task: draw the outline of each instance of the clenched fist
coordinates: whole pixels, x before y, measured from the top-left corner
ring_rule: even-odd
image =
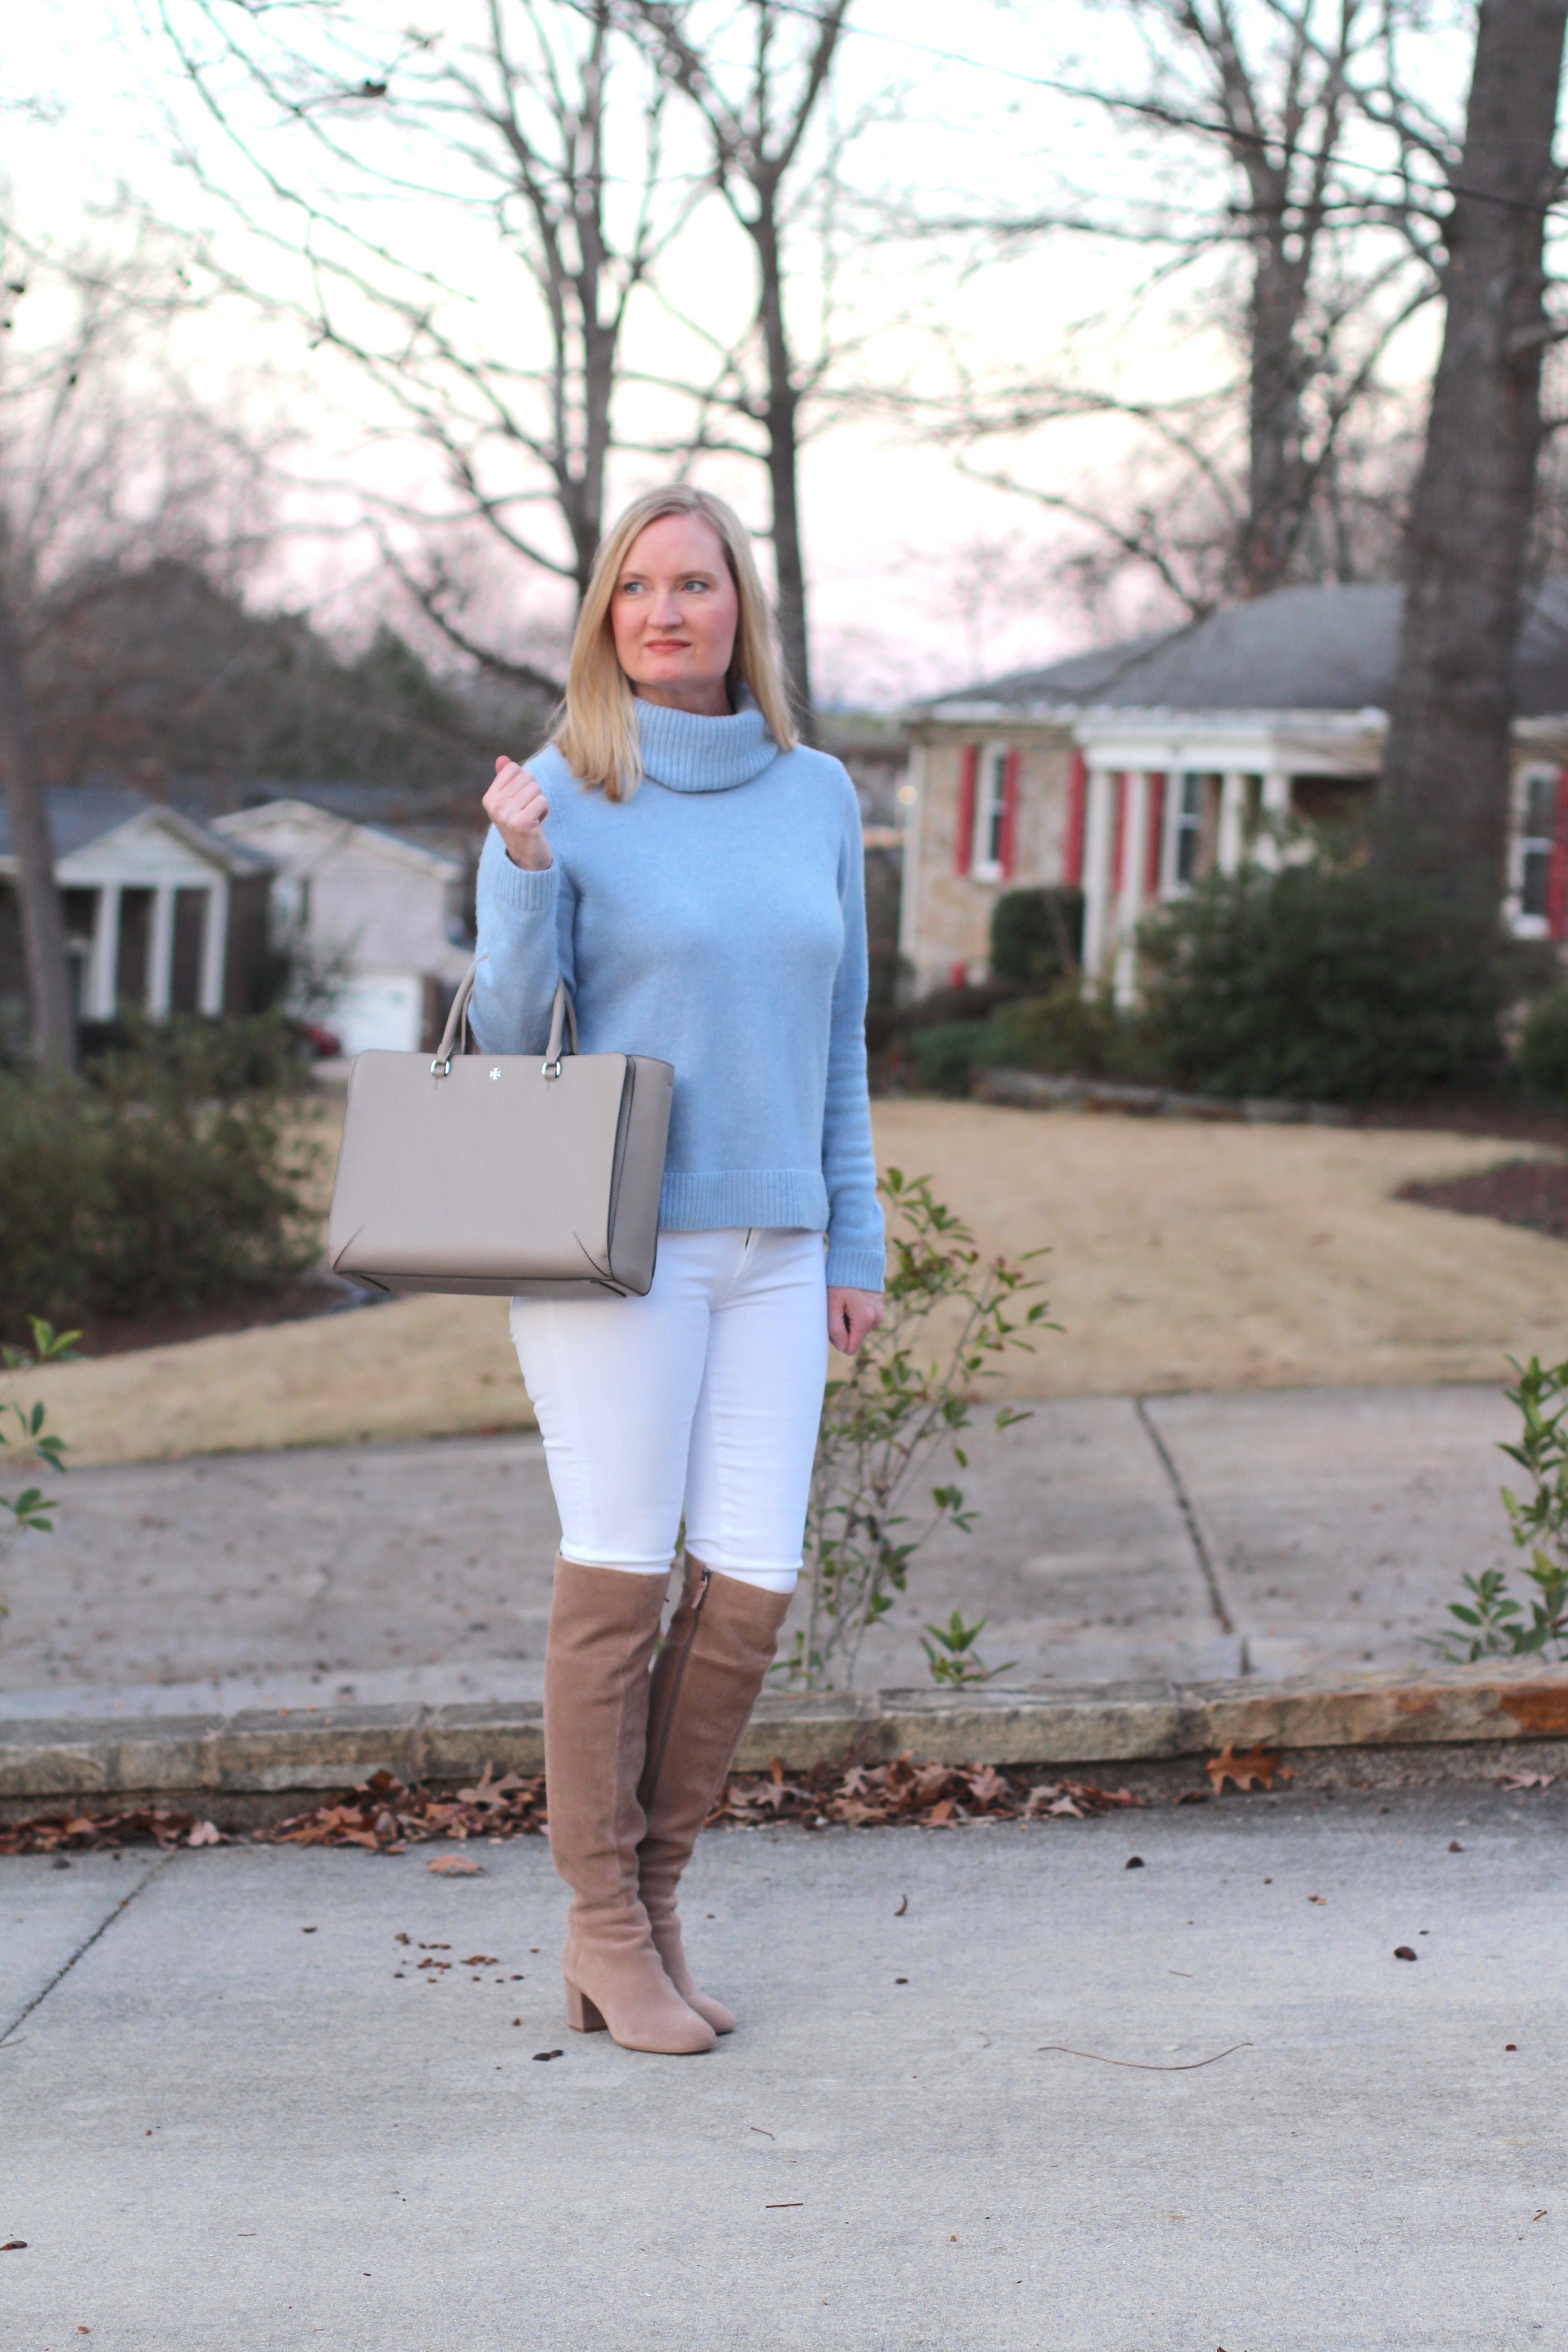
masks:
[[[509,859],[521,869],[545,870],[552,864],[551,849],[541,827],[550,807],[531,772],[503,755],[497,755],[495,779],[483,799],[484,809],[502,839]]]

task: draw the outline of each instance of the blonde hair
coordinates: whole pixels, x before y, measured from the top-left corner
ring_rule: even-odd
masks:
[[[768,604],[745,528],[727,503],[702,490],[677,483],[642,495],[626,509],[601,542],[577,621],[570,656],[565,698],[552,738],[575,776],[591,787],[601,785],[612,802],[630,797],[642,777],[635,696],[616,651],[610,609],[617,579],[633,542],[648,525],[668,515],[691,515],[707,523],[719,538],[737,595],[739,611],[728,681],[747,688],[780,751],[792,751],[798,741]]]

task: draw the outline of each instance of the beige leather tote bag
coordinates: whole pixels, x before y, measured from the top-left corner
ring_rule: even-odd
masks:
[[[543,1296],[647,1295],[654,1276],[660,1191],[675,1071],[668,1063],[640,1055],[578,1054],[574,1008],[563,981],[557,987],[545,1059],[465,1052],[474,966],[458,990],[437,1056],[374,1050],[358,1055],[352,1073],[329,1221],[329,1259],[333,1272],[381,1291]]]

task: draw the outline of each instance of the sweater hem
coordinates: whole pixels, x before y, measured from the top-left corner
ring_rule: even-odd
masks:
[[[670,1231],[701,1231],[750,1227],[825,1232],[829,1219],[826,1184],[820,1174],[808,1169],[703,1171],[666,1171],[661,1187],[658,1224]]]

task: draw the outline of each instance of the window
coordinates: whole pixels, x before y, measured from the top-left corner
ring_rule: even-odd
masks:
[[[1185,772],[1182,776],[1173,812],[1173,879],[1177,886],[1188,886],[1205,875],[1213,865],[1217,849],[1218,818],[1223,779],[1215,772]]]
[[[1543,919],[1547,917],[1557,794],[1556,777],[1551,773],[1536,773],[1527,781],[1521,827],[1520,913],[1524,917]]]
[[[1005,746],[987,745],[981,751],[975,793],[971,870],[977,879],[1003,879],[1007,861],[1007,779],[1012,754]]]

